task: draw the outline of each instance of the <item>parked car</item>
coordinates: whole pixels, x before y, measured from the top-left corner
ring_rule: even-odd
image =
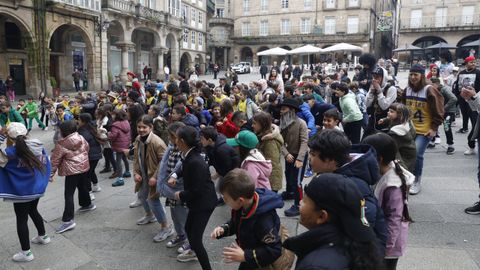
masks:
[[[238,74],[246,73],[250,73],[251,71],[251,63],[249,62],[240,62],[240,63],[233,65],[232,70],[236,72]]]

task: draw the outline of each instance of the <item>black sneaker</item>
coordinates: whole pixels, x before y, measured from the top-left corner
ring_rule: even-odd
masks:
[[[451,146],[448,146],[446,153],[448,155],[453,155],[455,151],[455,148]]]
[[[291,208],[284,211],[285,216],[290,217],[295,217],[300,215],[299,208],[299,206],[293,205],[292,204]]]
[[[476,215],[480,214],[480,202],[476,202],[473,206],[469,207],[464,210],[466,214]]]
[[[284,201],[286,200],[290,200],[294,199],[294,193],[292,192],[287,192],[285,191],[281,193],[281,196]]]
[[[96,209],[96,205],[92,204],[88,205],[90,206],[85,206],[78,209],[79,212],[83,212],[92,211]]]
[[[431,149],[435,148],[436,144],[435,146],[435,143],[429,142],[428,146],[427,144],[427,149]]]
[[[103,169],[99,172],[100,174],[107,173],[111,172],[112,170],[109,168],[105,168]]]
[[[463,133],[461,134],[468,133],[468,129],[466,129],[462,128],[458,130],[457,133]]]

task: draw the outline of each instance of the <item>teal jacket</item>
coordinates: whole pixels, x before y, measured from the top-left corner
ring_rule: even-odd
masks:
[[[22,117],[19,112],[12,108],[9,109],[11,110],[7,113],[1,113],[0,116],[0,126],[4,127],[5,125],[6,127],[7,122],[17,122],[24,123],[24,119]]]

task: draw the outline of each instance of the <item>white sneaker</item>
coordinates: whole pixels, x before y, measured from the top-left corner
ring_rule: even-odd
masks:
[[[157,222],[157,219],[153,215],[151,216],[145,216],[138,220],[137,221],[137,225],[145,225],[151,223]]]
[[[154,236],[153,241],[158,243],[159,242],[165,241],[167,238],[174,234],[174,232],[171,226],[168,227],[164,228],[163,228],[160,230],[158,234]]]
[[[42,129],[45,131],[48,131],[48,127],[46,127]]]
[[[464,152],[464,155],[475,155],[475,149],[474,148],[470,148]]]
[[[100,186],[97,185],[99,184],[93,184],[92,187],[92,192],[100,192],[102,190]]]
[[[17,253],[12,257],[13,261],[18,262],[29,262],[33,260],[34,258],[33,253],[29,250],[27,251],[21,251]]]
[[[181,254],[189,250],[191,250],[191,247],[188,241],[189,240],[185,240],[183,244],[177,249],[177,253]]]
[[[198,260],[198,259],[194,251],[192,250],[188,250],[183,253],[178,255],[177,257],[177,261],[182,262],[190,262],[188,261]]]
[[[133,202],[129,204],[130,209],[131,208],[135,208],[138,207],[142,205],[142,203],[137,197],[136,201]]]
[[[45,234],[44,236],[37,236],[31,239],[31,242],[35,244],[40,244],[45,245],[49,243],[50,243],[51,239],[48,235]]]
[[[90,191],[89,194],[91,201],[94,201],[95,199],[95,197],[92,191]]]
[[[441,144],[441,138],[439,137],[435,137],[435,139],[434,143],[437,144]]]

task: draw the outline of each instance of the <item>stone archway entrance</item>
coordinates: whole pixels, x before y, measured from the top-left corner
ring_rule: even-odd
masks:
[[[64,89],[75,89],[72,75],[77,69],[81,74],[81,89],[86,90],[90,89],[89,82],[92,82],[94,69],[93,68],[94,64],[92,43],[87,34],[79,27],[75,25],[65,24],[55,29],[51,35],[49,44],[50,54],[50,68],[49,70],[50,78],[54,78],[59,88]]]
[[[34,62],[34,49],[32,33],[28,27],[12,15],[0,12],[0,80],[5,81],[8,76],[12,76],[14,83],[14,88],[17,95],[26,95],[24,94],[36,95],[38,90],[40,89],[35,67]]]
[[[180,60],[180,70],[181,72],[185,72],[187,75],[187,71],[190,66],[191,60],[191,58],[188,52],[184,52],[181,57]]]

